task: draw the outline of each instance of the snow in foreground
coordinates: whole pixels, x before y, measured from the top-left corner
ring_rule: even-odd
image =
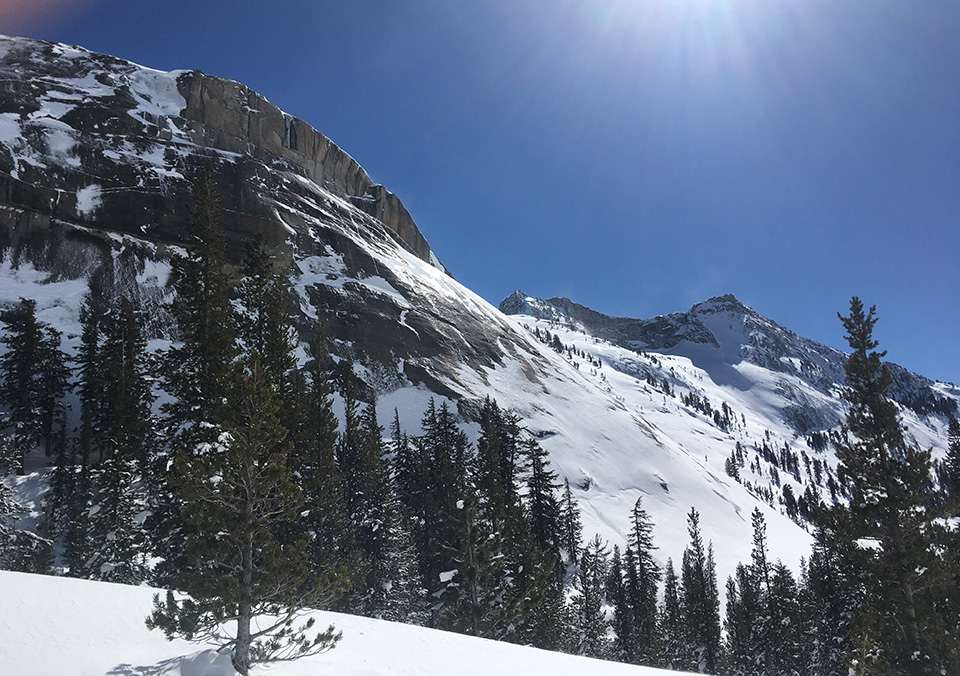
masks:
[[[109,675],[114,676],[234,676],[228,660],[201,645],[180,641],[167,642],[160,632],[146,630],[144,623],[155,590],[98,582],[0,571],[0,674],[23,676]],[[318,674],[415,676],[484,676],[495,675],[552,676],[575,673],[581,676],[653,676],[677,673],[594,660],[468,637],[452,633],[333,613],[317,612],[317,622],[321,627],[333,623],[344,632],[342,642],[331,652],[294,662],[255,667],[252,673],[276,676],[314,676]]]

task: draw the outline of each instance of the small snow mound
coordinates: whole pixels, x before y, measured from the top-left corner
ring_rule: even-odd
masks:
[[[176,671],[167,672],[172,676],[176,675],[181,676],[235,676],[236,672],[232,664],[229,652],[225,650],[220,652],[212,650],[205,650],[192,655],[183,657]]]

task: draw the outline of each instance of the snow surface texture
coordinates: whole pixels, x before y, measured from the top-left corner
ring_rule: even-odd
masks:
[[[0,674],[14,676],[235,676],[228,657],[213,651],[210,647],[179,640],[167,642],[160,631],[149,631],[143,623],[150,610],[155,589],[0,571]],[[346,676],[550,676],[577,674],[584,676],[663,676],[676,673],[555,653],[436,630],[328,612],[316,612],[317,626],[325,627],[332,623],[343,632],[343,639],[333,651],[294,662],[255,666],[251,673],[275,676],[314,676],[319,673]]]

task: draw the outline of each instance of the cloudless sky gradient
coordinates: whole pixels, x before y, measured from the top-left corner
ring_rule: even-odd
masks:
[[[517,287],[536,297],[565,296],[608,314],[646,317],[685,309],[711,296],[730,293],[766,316],[807,337],[844,348],[843,330],[836,317],[854,293],[879,309],[878,338],[892,360],[930,377],[959,383],[960,179],[960,3],[955,0],[360,0],[200,0],[39,0],[1,4],[0,32],[72,43],[160,69],[196,69],[242,82],[331,138],[402,199],[433,248],[459,280],[495,304]]]

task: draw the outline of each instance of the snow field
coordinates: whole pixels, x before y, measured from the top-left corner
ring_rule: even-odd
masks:
[[[149,631],[143,623],[150,610],[155,589],[0,571],[0,675],[9,676],[231,676],[235,673],[224,655],[217,655],[211,647],[178,640],[167,642],[160,631]],[[333,624],[344,633],[341,643],[331,652],[291,662],[255,666],[251,673],[260,676],[315,676],[322,673],[355,676],[555,676],[567,673],[585,676],[664,676],[677,673],[583,658],[413,626],[327,612],[315,612],[318,628]]]

